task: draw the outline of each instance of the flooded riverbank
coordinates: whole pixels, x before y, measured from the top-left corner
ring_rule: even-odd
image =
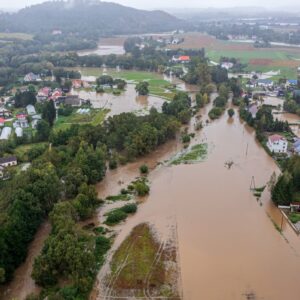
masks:
[[[25,299],[28,294],[32,293],[39,294],[40,289],[35,283],[31,276],[34,260],[36,256],[40,253],[44,245],[46,239],[50,233],[51,229],[51,226],[49,222],[44,222],[39,229],[32,242],[29,246],[29,251],[27,257],[25,261],[15,272],[13,281],[10,282],[7,286],[0,288],[0,300],[9,300],[14,299],[21,300]]]
[[[139,207],[139,211],[124,224],[117,227],[118,234],[113,247],[114,252],[134,227],[140,223],[149,222],[163,238],[171,228],[177,228],[177,241],[179,252],[183,295],[183,299],[220,299],[224,300],[243,299],[266,299],[279,300],[286,299],[295,300],[299,299],[300,288],[298,284],[300,265],[300,245],[299,238],[283,219],[282,235],[276,230],[272,222],[276,222],[280,227],[281,215],[270,199],[270,194],[266,188],[260,203],[253,197],[250,186],[253,175],[257,187],[266,185],[274,171],[279,175],[279,168],[255,140],[254,131],[242,123],[236,113],[233,121],[229,121],[227,115],[207,126],[197,135],[193,143],[206,142],[210,148],[207,160],[199,164],[170,166],[161,165],[150,174],[151,192],[147,200]],[[97,287],[98,297],[93,294],[92,299],[105,299],[101,283],[109,267],[108,262],[99,274]],[[119,180],[118,176],[106,186],[105,181],[99,188],[99,192],[109,194],[120,190],[120,186],[112,188]],[[129,166],[124,166],[122,179],[125,183],[127,178],[133,175]],[[234,161],[233,167],[229,169],[224,166],[227,161]],[[207,108],[202,113],[205,122]],[[137,174],[135,167],[133,173]]]

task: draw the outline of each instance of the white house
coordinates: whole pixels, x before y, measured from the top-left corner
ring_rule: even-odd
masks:
[[[4,127],[2,131],[0,136],[0,140],[8,140],[11,134],[12,130],[10,127]]]
[[[23,129],[21,127],[17,127],[16,126],[15,131],[17,137],[22,137],[23,135]]]
[[[267,144],[267,146],[271,152],[278,153],[287,153],[287,151],[288,143],[286,139],[280,135],[276,134],[274,135],[269,136]]]
[[[27,105],[26,108],[28,115],[35,115],[36,113],[35,107],[32,105]]]
[[[11,157],[6,157],[0,158],[0,166],[4,168],[6,167],[13,166],[17,165],[17,158],[14,156],[9,156]]]
[[[227,69],[228,70],[232,68],[233,68],[234,64],[231,62],[223,62],[221,65],[221,67]]]

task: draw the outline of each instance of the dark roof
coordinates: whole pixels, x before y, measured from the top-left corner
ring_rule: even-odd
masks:
[[[78,95],[72,95],[70,96],[66,96],[65,100],[65,104],[70,105],[80,105],[81,101]]]
[[[11,157],[6,157],[0,158],[0,164],[9,163],[15,161],[17,161],[17,158],[14,156],[9,156]]]

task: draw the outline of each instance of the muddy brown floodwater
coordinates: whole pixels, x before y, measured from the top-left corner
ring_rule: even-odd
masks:
[[[205,127],[194,139],[194,143],[206,142],[209,146],[209,154],[205,162],[197,164],[173,166],[161,165],[152,172],[149,178],[151,182],[151,193],[144,203],[140,205],[137,214],[127,220],[125,224],[116,227],[118,234],[107,262],[99,274],[96,287],[91,299],[107,299],[102,282],[109,269],[109,261],[113,253],[135,226],[141,223],[148,222],[157,230],[162,238],[171,227],[177,230],[177,243],[179,251],[183,299],[233,300],[235,299],[300,300],[300,288],[299,282],[300,270],[300,239],[285,221],[276,207],[272,203],[267,188],[258,202],[249,189],[253,175],[257,187],[266,185],[274,171],[279,175],[279,168],[255,140],[254,131],[239,120],[237,110],[233,120],[229,122],[227,114]],[[99,193],[104,196],[118,192],[122,186],[117,182],[124,182],[124,187],[137,173],[137,163],[116,171],[110,178],[99,185]],[[233,161],[234,165],[229,169],[224,166],[227,161]],[[208,107],[202,111],[204,122],[207,118]],[[273,222],[282,227],[282,235],[277,231]],[[176,146],[170,148],[169,156],[176,151]],[[154,154],[152,166],[159,160]]]
[[[120,114],[124,112],[134,112],[138,114],[146,114],[151,107],[155,107],[159,111],[161,111],[162,104],[167,100],[158,97],[152,96],[140,96],[136,93],[134,84],[127,84],[126,90],[120,95],[114,95],[111,93],[97,93],[94,91],[90,91],[79,90],[81,91],[74,90],[72,93],[79,96],[84,99],[89,99],[94,108],[110,109],[109,116]]]
[[[49,234],[51,230],[51,226],[49,222],[44,222],[40,228],[31,244],[29,246],[29,251],[27,257],[25,261],[15,272],[13,281],[6,286],[0,289],[0,300],[9,300],[14,299],[21,300],[25,299],[28,294],[33,293],[38,293],[40,290],[31,277],[32,270],[35,257],[40,253],[43,247],[45,241]]]

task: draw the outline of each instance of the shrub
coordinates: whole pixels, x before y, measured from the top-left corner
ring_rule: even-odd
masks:
[[[222,114],[223,113],[223,109],[219,107],[215,107],[211,109],[208,115],[209,115],[210,119],[215,120],[213,119],[218,119]]]
[[[124,206],[119,209],[122,210],[124,212],[128,214],[132,214],[136,212],[137,210],[137,205],[135,204],[128,204]]]
[[[117,224],[122,221],[126,219],[127,217],[127,213],[119,209],[117,209],[108,213],[107,218],[105,223],[108,225],[112,225]]]
[[[148,166],[144,164],[145,165],[141,165],[140,168],[140,173],[143,174],[148,174],[149,170]]]
[[[117,160],[112,158],[111,160],[110,158],[109,165],[109,169],[114,170],[112,169],[116,169],[118,165]]]
[[[147,184],[146,182],[139,180],[141,181],[136,182],[135,185],[135,189],[139,197],[140,196],[144,196],[148,194],[149,194],[150,188]]]
[[[183,134],[181,138],[182,138],[182,143],[187,144],[185,143],[189,143],[191,139],[190,135],[186,134]]]

